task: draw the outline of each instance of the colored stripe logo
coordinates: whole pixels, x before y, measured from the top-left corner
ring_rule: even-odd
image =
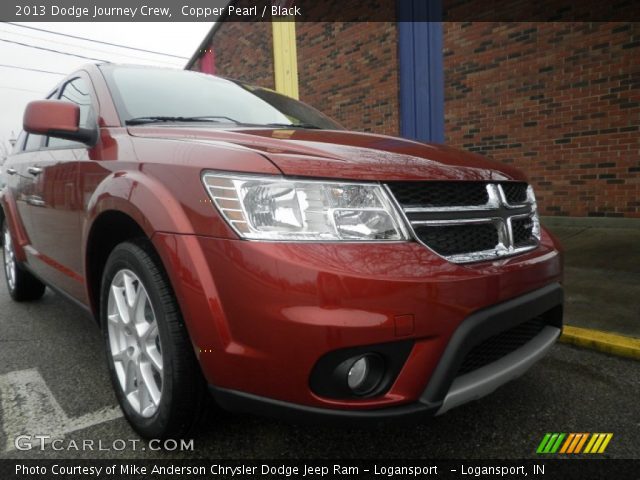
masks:
[[[613,433],[546,433],[537,448],[536,454],[600,454],[604,453],[613,436]]]

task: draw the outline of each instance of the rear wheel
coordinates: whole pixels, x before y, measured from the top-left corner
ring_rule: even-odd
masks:
[[[138,433],[147,438],[178,438],[187,434],[199,418],[205,398],[206,388],[175,298],[167,277],[157,256],[148,241],[124,242],[116,247],[108,258],[102,281],[101,304],[101,314],[111,379],[121,407],[128,421]]]
[[[20,265],[16,258],[11,235],[6,220],[5,220],[2,227],[3,237],[3,260],[6,282],[8,290],[13,300],[20,302],[23,301],[36,300],[42,297],[45,291],[45,285],[29,272]]]

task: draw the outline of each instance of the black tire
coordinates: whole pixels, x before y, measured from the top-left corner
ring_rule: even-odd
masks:
[[[38,300],[44,295],[46,286],[27,270],[17,261],[13,255],[13,245],[8,228],[8,224],[5,219],[2,226],[3,260],[3,267],[7,288],[12,299],[18,302]],[[13,259],[12,266],[8,268],[7,263],[9,258]],[[13,271],[12,278],[10,278],[9,270]],[[9,240],[8,245],[4,245],[7,243],[7,237]]]
[[[184,324],[182,316],[170,283],[159,258],[150,243],[145,239],[138,239],[119,244],[111,253],[106,263],[101,285],[100,316],[107,354],[107,360],[112,383],[118,400],[125,417],[131,425],[142,437],[152,439],[183,438],[191,431],[201,416],[206,396],[206,385]],[[152,416],[146,417],[136,410],[126,396],[116,370],[116,361],[113,357],[108,321],[109,295],[112,283],[118,274],[125,271],[133,272],[143,285],[152,308],[159,335],[161,350],[162,367],[161,380],[162,385],[160,400]],[[120,372],[125,364],[122,363]],[[138,392],[142,391],[138,385]]]

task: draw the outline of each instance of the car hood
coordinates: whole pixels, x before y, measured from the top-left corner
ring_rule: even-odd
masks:
[[[285,175],[294,176],[367,180],[525,180],[523,174],[515,168],[493,161],[479,155],[440,145],[422,143],[390,136],[344,131],[297,129],[268,129],[246,128],[225,130],[214,128],[184,126],[138,126],[128,128],[130,134],[135,137],[155,138],[208,144],[212,147],[238,147],[260,154],[268,159]]]

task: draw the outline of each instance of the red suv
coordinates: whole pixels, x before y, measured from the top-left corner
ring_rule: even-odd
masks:
[[[24,131],[2,171],[6,185],[1,194],[5,273],[10,294],[17,302],[42,297],[46,284],[92,314],[102,328],[113,385],[126,418],[142,436],[160,438],[184,435],[199,417],[208,389],[222,408],[301,419],[376,420],[439,414],[488,393],[521,374],[544,355],[560,334],[562,321],[562,263],[558,243],[540,226],[533,190],[518,170],[467,152],[386,136],[347,131],[309,106],[267,89],[196,72],[106,64],[88,66],[64,79],[45,100],[29,103],[24,116]]]

